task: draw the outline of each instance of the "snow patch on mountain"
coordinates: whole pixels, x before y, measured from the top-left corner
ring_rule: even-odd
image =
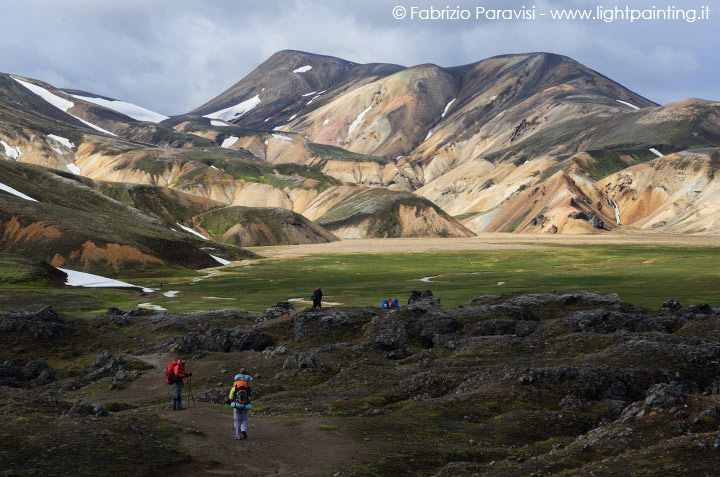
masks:
[[[329,119],[325,119],[322,124],[322,126],[324,126],[328,124],[329,123]]]
[[[317,93],[317,91],[315,91],[301,95],[304,97],[311,96]]]
[[[21,198],[26,200],[33,201],[37,202],[37,200],[30,197],[20,192],[13,188],[2,183],[0,183],[0,190],[4,191]]]
[[[368,106],[365,110],[361,112],[349,127],[348,134],[350,134],[361,124],[364,119],[366,114],[372,109],[372,106]]]
[[[151,289],[137,286],[124,282],[97,275],[81,272],[71,270],[62,268],[57,268],[67,274],[66,285],[80,287],[124,287],[141,288],[145,292],[151,292],[156,291]]]
[[[222,265],[226,265],[231,263],[231,262],[222,258],[212,255],[210,255],[212,258]]]
[[[51,134],[50,133],[47,137],[52,139],[69,149],[71,149],[75,147],[73,143],[66,138],[59,136]]]
[[[68,110],[74,106],[73,102],[54,94],[42,87],[13,77],[14,80],[55,107],[70,115],[84,124],[94,129],[109,135],[116,136],[115,134],[97,126],[75,115],[68,113]]]
[[[293,69],[293,73],[304,73],[310,71],[312,68],[312,66],[308,65],[301,67],[294,70]]]
[[[215,120],[211,120],[210,123],[213,126],[226,127],[230,126],[229,125],[223,122]]]
[[[131,103],[118,100],[112,100],[96,97],[89,97],[75,94],[71,94],[70,96],[108,108],[140,121],[145,121],[158,123],[168,119],[168,116],[163,115]]]
[[[5,153],[8,158],[13,159],[17,159],[21,155],[21,151],[19,147],[13,147],[11,146],[3,140],[0,140],[0,144],[2,144],[5,150]]]
[[[204,240],[208,240],[207,238],[198,232],[194,230],[179,223],[175,223],[185,231],[194,235],[195,235]]]
[[[659,157],[663,157],[665,155],[663,154],[655,148],[651,148],[648,150],[654,154]]]
[[[76,175],[81,175],[81,172],[77,165],[70,163],[71,164],[66,164],[66,168]]]
[[[204,117],[212,119],[218,119],[228,121],[232,120],[248,112],[260,104],[261,102],[258,94],[256,96],[230,107],[220,110],[210,114],[204,115]]]
[[[221,147],[225,148],[229,148],[238,141],[239,138],[234,136],[229,136],[231,137],[226,138],[221,145]]]
[[[456,99],[457,98],[455,98],[448,102],[441,116],[443,118],[445,117],[449,109],[453,103]]]
[[[273,137],[277,139],[293,142],[295,142],[291,138],[285,135],[277,134],[272,134]]]
[[[13,77],[14,80],[55,107],[65,112],[74,106],[73,102],[58,96],[50,92],[44,88],[35,84],[18,79]]]
[[[628,106],[634,109],[638,110],[640,109],[639,107],[627,102],[620,100],[615,100],[618,102]]]
[[[427,134],[424,140],[428,140],[431,136],[433,132],[431,129]]]

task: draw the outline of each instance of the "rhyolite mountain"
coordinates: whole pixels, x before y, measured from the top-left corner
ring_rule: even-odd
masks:
[[[0,158],[62,170],[98,181],[159,187],[213,202],[219,208],[187,215],[185,225],[202,229],[208,238],[234,245],[314,242],[342,238],[417,236],[468,236],[480,232],[589,233],[635,228],[687,232],[719,231],[720,102],[692,99],[660,106],[567,57],[546,53],[504,55],[449,69],[430,64],[407,67],[389,64],[359,64],[332,57],[282,50],[223,93],[187,114],[169,117],[95,93],[58,88],[38,80],[0,73]],[[163,217],[130,203],[126,204],[163,222]],[[0,202],[8,201],[9,194],[0,191]],[[166,205],[178,199],[163,195]],[[26,193],[19,182],[13,189]],[[302,223],[302,233],[291,232]]]

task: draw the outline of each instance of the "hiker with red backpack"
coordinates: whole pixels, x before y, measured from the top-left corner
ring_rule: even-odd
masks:
[[[247,422],[248,410],[251,408],[250,399],[251,390],[248,382],[253,379],[250,375],[239,374],[234,377],[235,381],[230,391],[228,401],[233,410],[235,434],[237,440],[247,439]]]
[[[192,376],[192,373],[186,373],[185,369],[186,357],[180,357],[180,358],[170,363],[166,370],[166,383],[174,385],[173,411],[177,411],[186,409],[182,405],[182,399],[181,395],[183,384],[183,380],[187,377]]]

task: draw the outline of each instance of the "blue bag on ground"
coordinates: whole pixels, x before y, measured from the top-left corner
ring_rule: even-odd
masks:
[[[387,300],[383,300],[381,305],[381,309],[388,309],[390,308],[390,304],[389,300],[385,299]]]

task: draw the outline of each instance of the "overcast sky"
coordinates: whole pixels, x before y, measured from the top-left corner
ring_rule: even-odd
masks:
[[[187,112],[227,89],[277,50],[293,49],[341,57],[356,62],[387,62],[408,65],[428,63],[450,66],[471,63],[497,54],[547,51],[570,56],[653,101],[667,103],[690,97],[720,100],[720,1],[620,0],[611,3],[604,0],[479,0],[475,1],[331,0],[0,0],[3,27],[0,33],[0,71],[40,79],[59,87],[75,88],[130,101],[168,115]],[[589,21],[564,22],[539,19],[535,21],[429,21],[393,18],[393,7],[432,6],[441,9],[448,5],[470,9],[475,15],[477,6],[509,8],[535,5],[540,13],[552,8],[593,8],[598,4],[608,7],[629,3],[635,8],[680,4],[685,8],[711,7],[710,21],[690,23],[665,21],[636,23]]]

